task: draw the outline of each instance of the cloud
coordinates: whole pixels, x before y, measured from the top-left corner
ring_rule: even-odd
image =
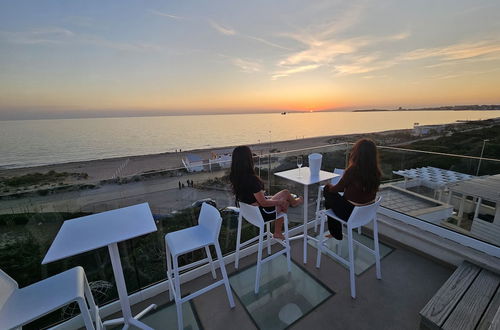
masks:
[[[417,49],[404,54],[399,57],[400,60],[405,60],[407,61],[424,59],[434,57],[439,57],[445,60],[459,60],[482,56],[483,55],[500,52],[500,42],[496,41],[487,41],[486,40],[473,43],[461,43],[443,47]]]
[[[230,36],[231,35],[236,35],[237,33],[236,31],[230,28],[226,27],[223,26],[215,22],[216,21],[209,20],[209,23],[215,30],[224,35]]]
[[[283,77],[287,77],[288,76],[296,73],[310,71],[318,68],[321,66],[318,64],[307,64],[309,65],[297,66],[284,70],[275,72],[272,76],[271,78],[272,80],[276,80]]]
[[[47,28],[40,28],[27,31],[18,32],[0,31],[0,39],[10,43],[29,45],[56,45],[81,44],[92,45],[116,50],[142,52],[163,50],[163,48],[157,45],[153,44],[137,42],[138,43],[122,42],[118,42],[102,38],[98,36],[85,34],[78,34],[64,28],[52,27]]]
[[[169,14],[156,10],[149,10],[149,12],[153,14],[158,16],[170,18],[176,20],[183,20],[184,18],[180,16]]]
[[[80,43],[92,45],[111,49],[125,51],[139,52],[160,51],[164,49],[162,47],[154,44],[146,43],[127,43],[117,42],[95,36],[89,35],[82,35],[78,37],[77,43]]]
[[[325,23],[311,25],[297,32],[282,34],[282,36],[297,42],[300,50],[289,53],[277,63],[278,69],[272,75],[272,79],[288,76],[295,73],[304,72],[304,68],[316,68],[321,66],[330,67],[332,72],[342,75],[364,73],[386,68],[393,65],[390,61],[381,58],[380,54],[366,54],[366,47],[389,42],[396,42],[406,39],[410,36],[410,32],[404,31],[394,34],[382,36],[362,36],[346,38],[339,37],[339,33],[349,29],[361,21],[362,16],[368,8],[367,3],[363,2],[350,6],[337,16],[338,18]]]
[[[246,60],[239,58],[234,58],[236,59],[232,59],[232,63],[236,66],[240,68],[242,72],[249,73],[253,73],[261,71],[261,64],[257,62],[253,61]]]
[[[217,31],[222,34],[226,36],[239,36],[240,38],[244,38],[259,42],[260,43],[276,48],[286,50],[291,50],[288,48],[280,45],[269,41],[260,37],[258,37],[242,34],[233,29],[226,26],[224,26],[212,20],[209,20],[209,24]]]
[[[334,71],[341,75],[356,74],[366,73],[383,69],[388,68],[394,65],[394,61],[386,60],[382,59],[381,56],[373,55],[355,57],[350,63],[346,64],[334,65]]]
[[[295,35],[295,40],[301,40],[306,49],[290,54],[286,57],[278,62],[278,65],[281,69],[272,74],[272,79],[283,77],[296,73],[303,72],[303,68],[316,68],[322,66],[331,67],[333,72],[343,75],[364,73],[387,68],[395,64],[391,61],[382,58],[380,54],[376,53],[354,56],[360,54],[365,47],[386,42],[398,41],[408,37],[410,33],[400,33],[400,34],[378,37],[360,37],[345,39],[319,39],[313,38],[307,35]],[[288,74],[281,74],[286,71]],[[351,56],[346,59],[346,55]],[[297,66],[298,70],[294,70]]]
[[[6,41],[11,43],[22,44],[58,44],[70,39],[75,35],[73,32],[67,29],[54,27],[50,27],[48,28],[43,28],[33,29],[29,31],[17,32],[4,31],[0,31],[0,38]]]
[[[291,50],[291,49],[280,45],[269,41],[262,38],[251,36],[245,36],[248,38],[252,40],[254,40],[269,46],[285,50]]]
[[[402,40],[406,39],[411,36],[410,32],[406,31],[407,32],[402,32],[388,37],[388,40]]]
[[[463,70],[457,71],[455,70],[451,73],[438,74],[431,77],[429,78],[439,80],[454,79],[460,77],[466,76],[481,75],[490,74],[493,72],[500,71],[500,68],[494,68],[496,69],[482,70]]]

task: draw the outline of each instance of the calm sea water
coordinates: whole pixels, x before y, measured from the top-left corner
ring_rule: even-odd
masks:
[[[184,150],[219,147],[260,142],[279,141],[319,136],[374,132],[395,129],[412,128],[415,122],[422,124],[437,124],[454,122],[458,120],[473,120],[500,117],[500,111],[416,111],[414,112],[341,112],[273,114],[211,115],[109,118],[41,120],[0,121],[0,167],[8,168],[40,165],[126,156],[159,153],[180,149]]]

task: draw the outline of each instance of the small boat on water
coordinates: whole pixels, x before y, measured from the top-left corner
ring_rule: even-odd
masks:
[[[281,115],[286,115],[288,113],[286,112],[281,112]]]

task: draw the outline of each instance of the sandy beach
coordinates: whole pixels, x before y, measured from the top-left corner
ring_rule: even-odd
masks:
[[[180,152],[171,152],[155,154],[84,161],[23,168],[5,169],[0,170],[0,177],[8,178],[36,172],[41,173],[46,173],[50,171],[74,173],[88,173],[88,178],[84,181],[91,182],[97,182],[103,180],[111,179],[114,177],[127,177],[151,172],[183,168],[182,158],[189,154],[194,154],[198,155],[205,160],[209,159],[211,152],[219,150],[231,150],[236,146],[228,146],[221,148],[188,150]],[[412,130],[394,130],[390,131],[366,134],[335,135],[284,141],[269,142],[250,145],[255,154],[267,154],[269,151],[274,152],[282,152],[324,146],[335,143],[349,142],[353,142],[362,136],[369,136],[378,140],[396,133],[408,133]],[[78,179],[67,178],[64,183],[76,183]],[[390,140],[383,144],[391,144],[391,142],[399,142]]]

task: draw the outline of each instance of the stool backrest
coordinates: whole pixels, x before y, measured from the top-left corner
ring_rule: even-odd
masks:
[[[214,240],[217,240],[218,238],[222,222],[222,217],[221,219],[220,213],[215,207],[207,203],[203,203],[201,209],[198,219],[198,222],[200,226],[204,227]]]
[[[333,173],[336,174],[340,175],[339,176],[332,178],[330,183],[333,185],[335,185],[339,182],[342,177],[344,173],[344,169],[335,168]]]
[[[0,310],[5,302],[14,291],[18,289],[18,285],[17,282],[4,272],[0,269]]]
[[[368,205],[362,206],[355,206],[351,214],[347,223],[350,227],[355,228],[365,225],[372,221],[375,217],[382,198],[379,196],[374,203]]]
[[[247,220],[247,221],[260,228],[264,226],[264,220],[258,206],[255,206],[251,205],[241,202],[239,202],[240,208],[240,216],[241,216]]]

